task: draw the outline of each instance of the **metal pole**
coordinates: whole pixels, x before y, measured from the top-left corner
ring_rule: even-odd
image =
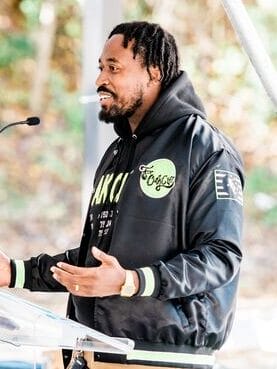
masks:
[[[241,0],[221,0],[223,6],[229,18],[231,23],[237,34],[239,39],[249,58],[265,89],[268,95],[272,101],[277,112],[277,75],[273,65],[253,25]]]
[[[85,97],[92,97],[91,99],[86,98],[85,111],[85,136],[84,161],[82,199],[82,211],[83,219],[87,208],[89,196],[92,190],[92,183],[95,171],[98,165],[100,159],[108,145],[115,137],[112,124],[108,125],[98,121],[98,114],[99,108],[98,97],[96,96],[95,81],[98,74],[98,59],[109,32],[111,31],[114,26],[122,21],[122,9],[120,0],[85,0],[83,3],[83,46],[82,69],[82,95]]]

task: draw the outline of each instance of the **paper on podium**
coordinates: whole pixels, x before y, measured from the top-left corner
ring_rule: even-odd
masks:
[[[44,308],[17,297],[9,293],[0,290],[0,342],[8,343],[17,346],[34,346],[54,348],[60,348],[79,349],[89,351],[116,353],[126,353],[131,351],[134,347],[134,342],[127,338],[117,338],[111,337],[69,319],[64,318]]]

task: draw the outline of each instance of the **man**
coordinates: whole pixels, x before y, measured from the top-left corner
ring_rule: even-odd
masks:
[[[112,336],[132,338],[135,342],[135,350],[130,357],[102,354],[94,355],[96,361],[171,367],[192,367],[211,368],[213,362],[212,353],[221,347],[230,331],[233,318],[241,257],[242,197],[243,176],[241,159],[229,141],[215,128],[208,123],[201,101],[197,96],[185,72],[180,71],[178,53],[174,38],[158,25],[145,22],[119,24],[110,34],[99,59],[99,75],[96,82],[101,106],[100,119],[106,122],[112,122],[119,137],[107,150],[98,168],[80,247],[52,257],[44,254],[26,261],[14,261],[1,254],[1,285],[18,286],[35,291],[70,291],[68,315],[79,322]],[[115,364],[107,364],[108,369]]]

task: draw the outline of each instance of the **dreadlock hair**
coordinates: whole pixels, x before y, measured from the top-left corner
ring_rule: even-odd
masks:
[[[149,23],[145,21],[135,21],[133,22],[121,23],[114,28],[109,35],[108,39],[117,34],[122,34],[124,38],[122,47],[127,48],[130,41],[132,41],[133,56],[134,60],[137,54],[141,57],[142,65],[146,67],[151,79],[150,69],[149,71],[150,66],[158,67],[161,73],[161,88],[164,89],[175,79],[180,75],[178,49],[174,37],[168,32],[163,29],[159,24]]]

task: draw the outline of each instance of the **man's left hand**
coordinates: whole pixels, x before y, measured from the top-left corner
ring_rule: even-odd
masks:
[[[107,254],[95,247],[92,248],[92,255],[102,263],[99,267],[78,267],[60,261],[57,265],[52,267],[53,277],[71,293],[78,296],[91,297],[101,297],[120,294],[121,286],[125,283],[126,271],[121,266],[116,258]]]

